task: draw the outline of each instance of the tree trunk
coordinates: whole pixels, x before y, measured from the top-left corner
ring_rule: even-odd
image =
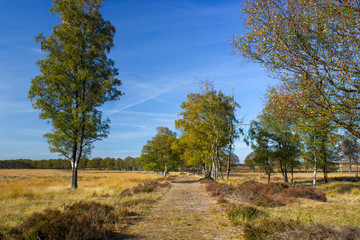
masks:
[[[166,178],[168,171],[167,167],[167,163],[165,161],[164,168],[163,177]]]
[[[284,147],[285,149],[283,163],[284,161],[284,179],[285,183],[288,183],[288,178],[287,163],[287,153],[286,155],[287,151],[287,145],[286,142]]]
[[[356,182],[358,182],[358,169],[359,161],[356,161]]]
[[[224,181],[224,177],[222,171],[222,167],[220,161],[219,151],[219,147],[217,144],[216,149],[216,157],[215,161],[216,160],[215,164],[216,164],[217,173],[216,174],[218,179],[218,173],[220,170],[220,174],[223,181]]]
[[[283,162],[281,158],[279,164],[280,170],[281,172],[283,177],[284,177],[284,173]]]
[[[324,174],[324,182],[327,183],[328,182],[327,173],[327,163],[325,159],[325,161],[323,170]],[[326,160],[326,157],[325,158]]]
[[[288,179],[287,170],[286,161],[285,159],[284,168],[284,182],[287,183],[288,183]]]
[[[313,190],[317,189],[316,188],[316,175],[317,171],[316,166],[316,153],[314,153],[314,168],[313,183]]]
[[[295,183],[294,176],[294,170],[292,166],[291,169],[291,183],[294,184]]]
[[[226,177],[226,181],[230,180],[229,179],[231,168],[231,144],[229,144],[229,153],[227,161],[227,166]],[[251,167],[250,168],[251,170]]]
[[[349,160],[349,172],[352,172],[352,162],[350,157]]]
[[[212,158],[212,176],[215,181],[218,181],[218,172],[217,165],[214,158],[213,160]]]
[[[72,179],[71,188],[73,189],[77,189],[78,187],[77,181],[77,177],[78,159],[77,155],[78,147],[76,142],[73,147],[72,160],[71,159],[72,169]]]
[[[271,179],[270,178],[271,172],[270,168],[269,151],[267,151],[267,170],[268,178],[268,182],[269,184]]]
[[[342,173],[342,161],[340,161],[339,164],[339,172]]]
[[[77,179],[77,171],[78,165],[75,159],[75,162],[72,162],[72,180],[71,187],[72,189],[76,189],[78,188]]]

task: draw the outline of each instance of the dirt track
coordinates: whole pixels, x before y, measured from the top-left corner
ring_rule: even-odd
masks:
[[[188,176],[182,176],[173,181],[172,186],[164,195],[162,198],[145,217],[135,224],[129,227],[126,232],[125,239],[161,239],[165,240],[182,239],[239,239],[240,234],[236,232],[218,207],[206,194],[204,190],[204,186]]]

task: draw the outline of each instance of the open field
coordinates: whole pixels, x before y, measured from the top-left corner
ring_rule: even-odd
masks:
[[[296,186],[301,186],[299,193],[304,195],[294,197],[293,192],[285,190],[282,194],[284,185],[280,184],[270,185],[265,184],[267,179],[265,174],[257,172],[247,172],[245,168],[232,173],[228,186],[216,183],[211,187],[212,182],[203,184],[197,182],[202,176],[187,174],[174,174],[179,176],[175,180],[171,177],[173,182],[169,191],[148,191],[144,189],[135,194],[129,194],[122,190],[134,188],[150,180],[161,179],[160,175],[138,172],[96,171],[79,171],[79,189],[74,191],[69,188],[71,179],[71,171],[53,170],[0,170],[0,232],[6,233],[11,227],[17,226],[34,212],[42,212],[47,208],[63,210],[67,206],[83,201],[107,204],[114,207],[116,212],[128,216],[136,215],[130,228],[126,219],[116,222],[116,232],[125,232],[128,238],[137,237],[145,239],[156,239],[160,236],[166,236],[171,231],[175,240],[177,236],[200,239],[240,239],[245,236],[245,239],[262,239],[266,231],[276,231],[281,234],[290,229],[294,229],[301,233],[324,228],[335,239],[347,239],[333,235],[329,231],[334,229],[345,236],[359,225],[360,219],[360,184],[354,182],[338,181],[345,178],[354,177],[354,173],[330,173],[328,177],[330,182],[326,184],[322,181],[321,171],[318,175],[318,182],[317,189],[326,193],[326,201],[320,196],[313,198],[308,198],[312,193],[305,189],[311,188],[312,173],[294,173]],[[283,182],[281,174],[273,173],[271,182]],[[231,223],[217,210],[220,206],[232,223]],[[207,199],[202,186],[206,187],[211,200]],[[272,239],[287,239],[274,235]],[[184,229],[188,231],[186,237],[182,233]],[[266,186],[267,190],[262,190],[258,187]],[[261,190],[264,196],[257,195]],[[285,226],[279,230],[277,226]],[[292,239],[308,239],[296,237]],[[214,186],[216,193],[213,197]],[[246,230],[248,235],[243,235]]]
[[[248,167],[236,167],[235,170],[231,172],[230,177],[230,183],[239,183],[250,180],[262,182],[267,182],[267,175],[266,175],[258,170],[254,172],[250,172]],[[301,184],[305,185],[312,186],[313,172],[310,168],[308,172],[303,169],[299,172],[298,170],[294,171],[294,178],[295,182]],[[352,168],[352,172],[348,172],[348,166],[344,167],[342,172],[336,171],[328,173],[328,177],[330,182],[336,178],[355,178],[355,167]],[[271,173],[271,182],[282,182],[283,178],[282,174],[278,172],[273,172],[275,173]],[[322,171],[317,171],[317,183],[320,187],[320,185],[324,184],[324,179]],[[290,183],[291,180],[291,172],[288,172],[288,177]]]
[[[151,174],[146,174],[139,172],[98,171],[79,171],[78,178],[79,189],[75,190],[70,190],[71,176],[71,171],[61,170],[0,170],[0,231],[4,231],[10,227],[14,227],[33,212],[41,212],[47,208],[61,209],[65,206],[81,201],[94,201],[117,206],[116,205],[124,201],[129,201],[127,197],[119,199],[119,194],[125,189],[136,187],[142,182],[161,178],[161,175]],[[156,193],[152,193],[145,196],[148,198],[157,198],[160,196]],[[138,198],[144,197],[139,194]]]

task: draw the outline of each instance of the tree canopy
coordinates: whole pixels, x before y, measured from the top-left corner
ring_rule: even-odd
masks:
[[[360,43],[359,39],[360,13],[360,6],[358,1],[346,0],[342,1],[334,0],[307,1],[291,0],[246,0],[243,9],[247,31],[245,35],[239,36],[235,35],[231,44],[236,52],[248,59],[262,64],[270,73],[274,77],[281,80],[284,88],[294,95],[298,108],[310,115],[317,115],[327,119],[346,129],[360,139],[360,120],[359,116],[360,88],[358,81],[360,70],[359,57]]]
[[[157,133],[152,139],[147,141],[147,144],[143,146],[142,153],[140,157],[140,161],[144,164],[144,168],[150,170],[158,171],[162,171],[164,177],[166,177],[169,169],[173,169],[179,166],[181,164],[179,163],[180,159],[178,153],[172,146],[176,143],[177,139],[176,138],[176,133],[172,131],[166,127],[156,127]]]
[[[210,81],[200,82],[201,93],[191,93],[186,97],[189,99],[180,106],[184,110],[179,114],[179,118],[175,123],[175,127],[181,130],[182,134],[179,140],[180,144],[184,147],[184,154],[186,157],[188,165],[203,166],[205,175],[211,176],[217,180],[217,174],[224,162],[226,153],[228,153],[228,161],[230,161],[231,154],[233,141],[238,137],[237,120],[235,116],[235,112],[239,105],[234,101],[233,97],[224,95],[221,91],[215,90],[213,85]],[[228,169],[230,172],[230,164],[228,164]]]

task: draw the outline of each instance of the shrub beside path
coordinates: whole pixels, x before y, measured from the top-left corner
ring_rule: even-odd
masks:
[[[180,176],[173,181],[171,187],[147,215],[126,230],[125,239],[161,239],[165,240],[184,239],[192,239],[196,240],[205,239],[239,239],[240,233],[235,230],[217,204],[207,196],[203,185],[196,181],[190,176]]]

